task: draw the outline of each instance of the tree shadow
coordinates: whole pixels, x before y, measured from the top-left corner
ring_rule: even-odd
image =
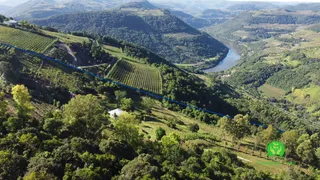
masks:
[[[158,122],[161,123],[159,122],[163,123],[163,122],[156,118],[151,116],[146,116],[145,120],[143,121],[148,122]]]

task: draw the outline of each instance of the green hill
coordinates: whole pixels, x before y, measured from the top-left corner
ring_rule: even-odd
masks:
[[[162,92],[166,97],[208,109],[232,115],[239,113],[248,113],[252,116],[238,115],[232,120],[163,101],[158,101],[145,96],[141,93],[109,83],[105,83],[83,73],[76,72],[65,66],[12,49],[0,46],[0,88],[2,92],[0,96],[0,161],[3,165],[0,169],[0,179],[128,179],[221,179],[282,179],[294,177],[298,179],[317,178],[317,171],[308,170],[299,167],[303,162],[315,167],[319,160],[313,158],[316,154],[318,135],[306,135],[304,130],[290,131],[289,136],[280,135],[276,129],[271,126],[266,130],[249,125],[251,120],[278,125],[288,123],[287,129],[297,129],[301,126],[292,123],[294,119],[290,119],[281,110],[267,102],[245,98],[213,77],[208,76],[208,85],[197,76],[184,72],[169,64],[163,59],[145,49],[107,37],[103,37],[90,34],[65,34],[38,29],[12,29],[6,33],[28,34],[20,39],[30,43],[15,45],[21,48],[40,43],[39,38],[59,39],[55,43],[47,48],[46,54],[71,64],[82,63],[81,68],[100,72],[113,65],[114,60],[119,62],[113,67],[120,71],[127,70],[127,73],[113,73],[134,76],[129,81],[144,84],[150,77],[159,80],[159,73],[163,81]],[[287,158],[270,159],[264,149],[270,140],[289,139],[293,144]],[[107,111],[120,108],[127,113],[112,118]],[[305,144],[312,148],[306,156],[303,150]],[[12,43],[16,40],[8,38],[6,43]],[[286,165],[292,161],[298,165]],[[30,40],[30,36],[34,37],[35,41]],[[6,32],[1,28],[0,33]]]
[[[103,35],[107,35],[112,37],[118,39],[136,44],[148,49],[170,61],[176,63],[190,63],[199,62],[205,59],[212,58],[218,56],[223,57],[227,52],[227,48],[221,43],[210,36],[195,29],[185,23],[181,20],[167,12],[159,9],[140,7],[136,8],[136,4],[134,5],[130,4],[122,7],[118,10],[99,12],[69,14],[53,17],[46,19],[32,21],[36,24],[42,26],[50,26],[65,32],[82,31]]]
[[[235,18],[215,27],[207,28],[206,31],[215,37],[236,46],[242,55],[239,65],[231,71],[226,73],[230,77],[225,79],[235,87],[246,90],[250,94],[258,98],[265,98],[277,104],[285,106],[284,111],[298,115],[310,127],[319,127],[320,112],[317,93],[319,92],[320,88],[317,77],[319,76],[319,55],[318,51],[319,45],[319,30],[320,13],[316,11],[300,11],[278,10],[264,11],[251,11],[243,13]],[[291,108],[298,105],[301,108]]]
[[[233,18],[223,23],[216,26],[208,27],[202,29],[211,35],[220,39],[224,39],[224,41],[234,42],[237,40],[241,39],[245,41],[253,41],[268,38],[282,34],[294,31],[297,25],[308,25],[318,23],[320,22],[320,16],[319,12],[301,11],[297,11],[297,12],[280,9],[276,10],[270,10],[252,11],[244,12]]]

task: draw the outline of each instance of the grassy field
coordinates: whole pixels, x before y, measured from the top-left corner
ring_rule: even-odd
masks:
[[[312,114],[312,116],[320,118],[320,95],[319,97],[320,91],[320,87],[315,85],[311,85],[302,89],[296,89],[290,94],[286,96],[286,99],[297,104],[303,104],[305,105],[308,112]]]
[[[40,53],[42,53],[55,42],[56,39],[54,38],[47,37],[36,34],[29,32],[13,28],[2,26],[0,26],[0,42],[7,43],[16,46],[20,48],[31,50]]]
[[[162,80],[160,74],[160,72],[155,68],[148,65],[137,63],[127,61],[123,60],[119,60],[114,66],[109,73],[107,77],[114,80],[121,82],[128,85],[146,90],[160,94],[162,93]]]
[[[59,40],[65,43],[76,43],[89,42],[89,39],[85,37],[76,36],[69,34],[65,34],[57,32],[53,32],[42,30],[43,33],[47,35],[59,38]]]
[[[141,63],[142,62],[147,62],[143,59],[138,59],[134,57],[127,56],[127,55],[121,52],[123,51],[119,48],[113,46],[103,45],[104,48],[106,52],[118,58],[119,59],[135,62]]]
[[[260,88],[259,86],[259,91],[260,91],[265,95],[268,97],[280,98],[281,97],[284,95],[285,95],[285,91],[281,89],[277,88],[274,87],[267,84],[262,85]]]

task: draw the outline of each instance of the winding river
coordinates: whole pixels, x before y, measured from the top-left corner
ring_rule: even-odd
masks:
[[[214,72],[218,72],[227,70],[237,65],[238,61],[241,57],[234,48],[229,48],[229,51],[227,55],[218,65],[214,67],[209,69],[203,70],[203,72],[207,73]]]

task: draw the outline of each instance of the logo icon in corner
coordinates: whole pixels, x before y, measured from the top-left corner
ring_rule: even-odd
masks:
[[[268,156],[279,156],[283,157],[285,153],[285,147],[283,143],[282,142],[274,141],[270,143],[269,143],[267,148],[268,154]]]

